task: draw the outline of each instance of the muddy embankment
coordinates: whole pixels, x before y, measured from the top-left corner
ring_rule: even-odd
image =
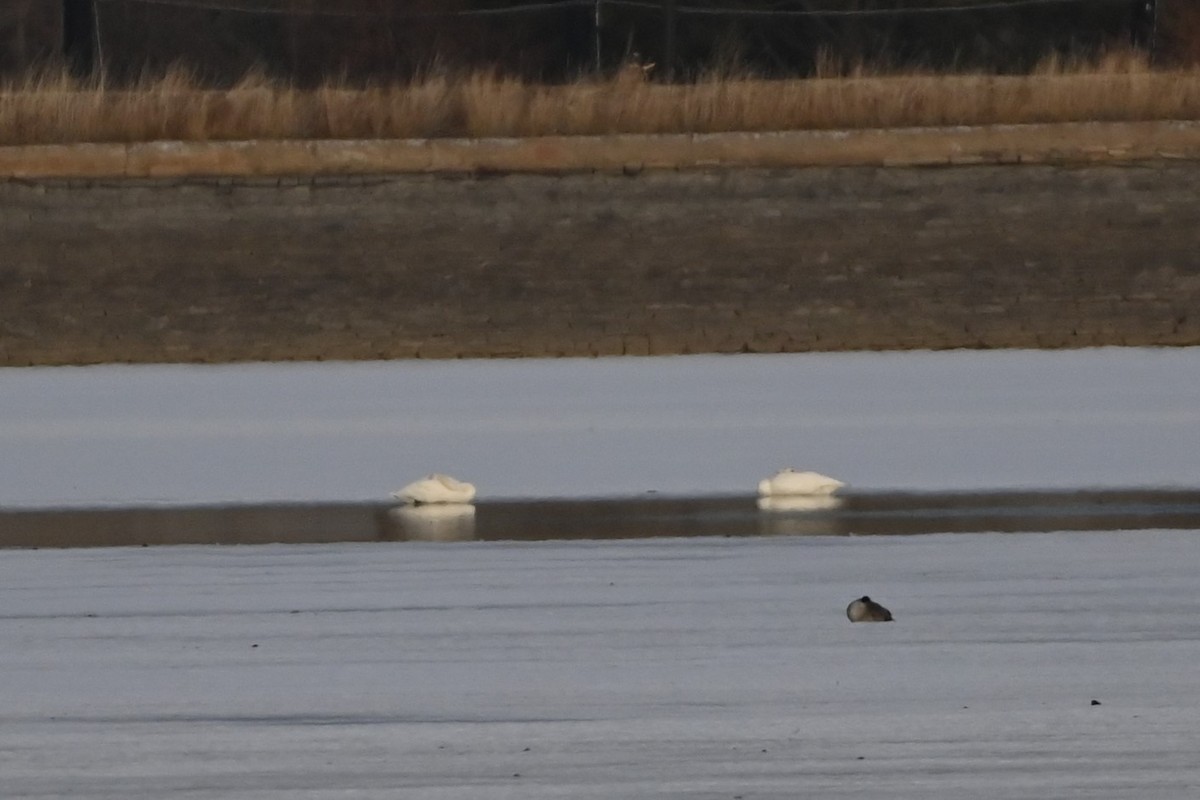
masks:
[[[788,150],[773,138],[776,158],[712,160],[693,153],[676,170],[633,160],[625,148],[600,170],[544,169],[545,151],[522,170],[483,161],[374,173],[370,159],[331,174],[223,176],[220,161],[187,177],[148,167],[130,176],[128,151],[113,175],[108,167],[30,173],[12,151],[0,157],[8,178],[0,178],[0,365],[115,362],[487,357],[885,349],[1200,344],[1200,161],[1189,153],[1048,145],[1028,159],[1009,149],[942,147],[943,157],[888,158],[886,145],[867,157],[819,158]]]

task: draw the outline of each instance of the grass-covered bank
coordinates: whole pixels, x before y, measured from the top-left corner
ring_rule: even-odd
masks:
[[[632,178],[617,174],[508,174],[474,180],[422,174],[301,179],[0,181],[0,365],[151,362],[557,356],[1019,347],[1200,345],[1200,278],[1196,252],[1200,159],[1164,161],[1153,166],[977,166],[953,169],[855,168],[656,170]]]
[[[1133,55],[1114,55],[1096,62],[1067,64],[1053,60],[1027,75],[953,74],[881,74],[865,70],[793,80],[770,80],[740,76],[714,76],[683,84],[655,83],[634,65],[605,80],[587,79],[560,85],[533,84],[491,74],[433,75],[405,84],[364,86],[331,83],[311,90],[252,75],[229,89],[211,90],[181,71],[118,88],[75,79],[61,73],[41,73],[0,85],[0,146],[93,142],[290,140],[523,137],[631,133],[694,133],[958,126],[1095,121],[1200,120],[1200,68],[1158,70]]]

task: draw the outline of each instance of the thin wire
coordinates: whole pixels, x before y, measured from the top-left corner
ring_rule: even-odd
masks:
[[[108,3],[129,3],[211,11],[226,11],[250,14],[290,16],[315,16],[361,18],[374,17],[385,17],[393,19],[485,16],[531,13],[593,5],[594,0],[560,0],[556,2],[541,2],[521,4],[502,8],[457,10],[430,12],[412,12],[390,15],[352,10],[325,8],[299,8],[268,7],[218,0],[99,0]]]
[[[535,13],[581,7],[593,7],[596,0],[560,0],[556,2],[534,2],[499,8],[406,13],[390,15],[352,10],[268,7],[224,0],[98,0],[107,3],[119,2],[213,11],[226,11],[250,14],[297,16],[356,17],[386,17],[391,19],[467,17]],[[1086,4],[1122,4],[1129,0],[992,0],[988,2],[963,3],[954,5],[867,9],[743,9],[724,7],[676,6],[676,12],[682,15],[739,17],[848,17],[926,15],[998,10],[1038,6]],[[603,0],[610,6],[659,11],[663,4],[644,0]]]
[[[714,7],[676,6],[677,12],[682,15],[761,17],[834,17],[889,16],[954,13],[995,10],[1034,6],[1081,4],[1085,3],[1110,4],[1125,3],[1129,0],[993,0],[995,1],[939,6],[921,6],[902,8],[856,9],[741,9]],[[656,10],[661,9],[661,4],[642,0],[606,0],[611,5],[633,8]]]

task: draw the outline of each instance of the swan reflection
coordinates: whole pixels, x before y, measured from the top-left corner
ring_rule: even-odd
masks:
[[[399,506],[387,510],[388,518],[396,538],[415,541],[464,541],[475,539],[475,506],[468,504],[409,505]]]
[[[844,526],[838,514],[820,513],[836,510],[843,505],[844,499],[828,496],[785,496],[781,497],[761,497],[757,499],[759,536],[825,536],[842,534]]]

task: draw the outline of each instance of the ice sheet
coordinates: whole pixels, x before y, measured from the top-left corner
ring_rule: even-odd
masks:
[[[706,539],[583,543],[214,547],[0,552],[0,772],[4,798],[592,798],[747,798],[845,797],[926,800],[984,798],[1194,798],[1200,790],[1200,595],[1195,591],[1200,542],[1196,532],[942,535],[906,538]],[[851,625],[843,616],[846,603],[865,592],[892,608],[896,623]]]

